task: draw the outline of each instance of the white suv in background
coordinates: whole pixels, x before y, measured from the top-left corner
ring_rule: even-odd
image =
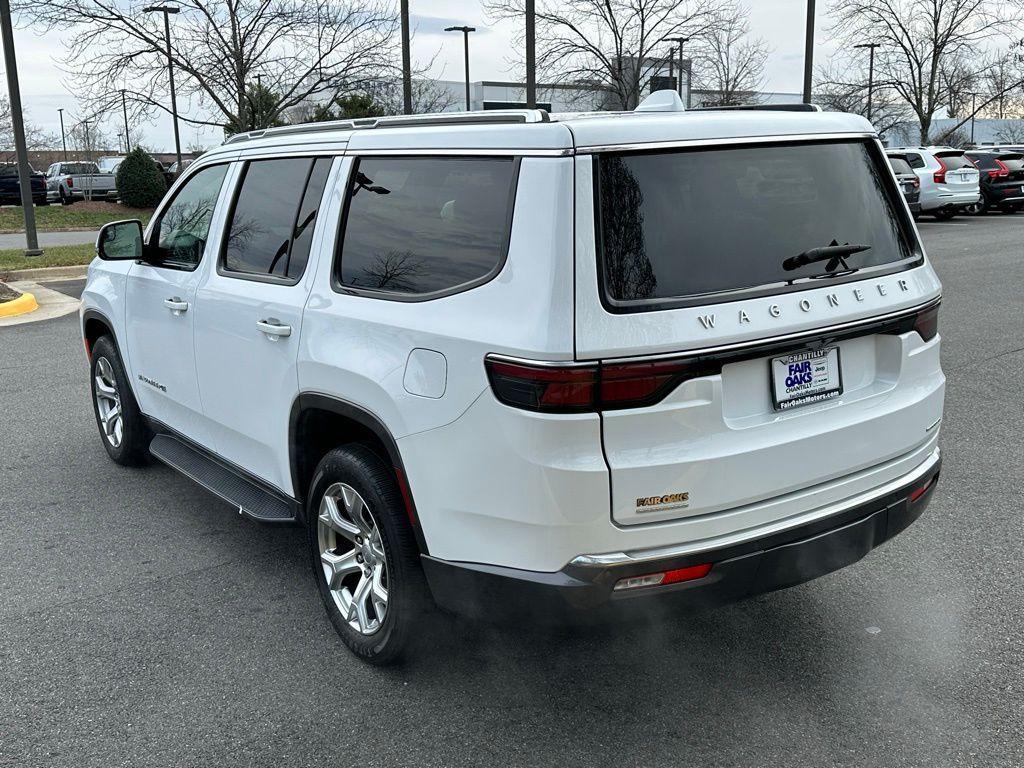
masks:
[[[375,119],[270,129],[236,137],[194,162],[175,183],[144,232],[138,221],[111,223],[102,230],[83,297],[82,322],[97,420],[106,451],[119,464],[141,463],[152,453],[255,519],[305,524],[313,574],[330,619],[348,647],[365,660],[385,664],[426,633],[418,622],[432,603],[472,615],[561,621],[652,610],[657,602],[708,607],[806,581],[854,562],[910,524],[926,507],[940,470],[938,441],[944,394],[937,329],[940,288],[874,131],[862,117],[806,109],[678,111],[677,97],[658,94],[666,111],[551,117],[539,110]]]
[[[950,147],[931,146],[891,148],[886,151],[889,156],[904,158],[920,179],[920,205],[922,214],[931,215],[940,220],[951,220],[956,214],[976,207],[981,200],[980,177],[978,170],[962,150]]]

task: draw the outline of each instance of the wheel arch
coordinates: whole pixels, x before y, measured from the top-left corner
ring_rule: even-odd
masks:
[[[107,316],[97,309],[89,308],[84,311],[82,317],[82,332],[87,354],[91,360],[93,344],[103,335],[110,335],[119,352],[121,348],[114,330],[114,325]]]
[[[289,462],[294,496],[299,502],[300,514],[304,521],[308,516],[306,512],[306,493],[316,467],[327,452],[341,445],[354,442],[365,445],[373,450],[392,467],[403,498],[408,519],[413,529],[420,552],[425,555],[429,553],[415,504],[414,497],[397,443],[390,431],[380,418],[362,407],[335,397],[319,393],[301,393],[293,402],[289,419]]]

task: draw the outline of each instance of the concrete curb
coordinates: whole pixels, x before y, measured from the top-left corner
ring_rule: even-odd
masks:
[[[85,278],[87,273],[88,265],[77,265],[73,266],[65,266],[27,269],[11,271],[9,282],[24,280],[40,281]]]
[[[43,321],[64,316],[78,311],[81,301],[32,281],[10,282],[11,287],[23,294],[32,294],[38,306],[34,311],[20,315],[0,317],[0,334],[5,327]]]
[[[6,302],[0,303],[0,318],[9,317],[13,317],[29,313],[38,309],[38,304],[33,293],[25,292],[16,298]]]

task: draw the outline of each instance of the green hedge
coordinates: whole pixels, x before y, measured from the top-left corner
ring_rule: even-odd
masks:
[[[143,208],[153,208],[162,198],[167,188],[163,174],[158,168],[155,161],[147,152],[139,147],[130,152],[117,168],[116,183],[121,202],[127,206]]]

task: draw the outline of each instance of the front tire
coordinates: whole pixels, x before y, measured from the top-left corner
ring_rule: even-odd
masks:
[[[402,496],[391,468],[368,447],[354,444],[331,450],[319,463],[311,484],[307,509],[308,537],[313,573],[328,616],[344,643],[358,657],[377,666],[393,663],[406,654],[429,604],[429,596],[414,535],[407,518]]]
[[[151,436],[135,399],[115,345],[109,336],[102,336],[93,344],[90,365],[92,397],[96,421],[104,447],[113,461],[124,466],[139,466],[145,464],[148,458],[148,447]]]

